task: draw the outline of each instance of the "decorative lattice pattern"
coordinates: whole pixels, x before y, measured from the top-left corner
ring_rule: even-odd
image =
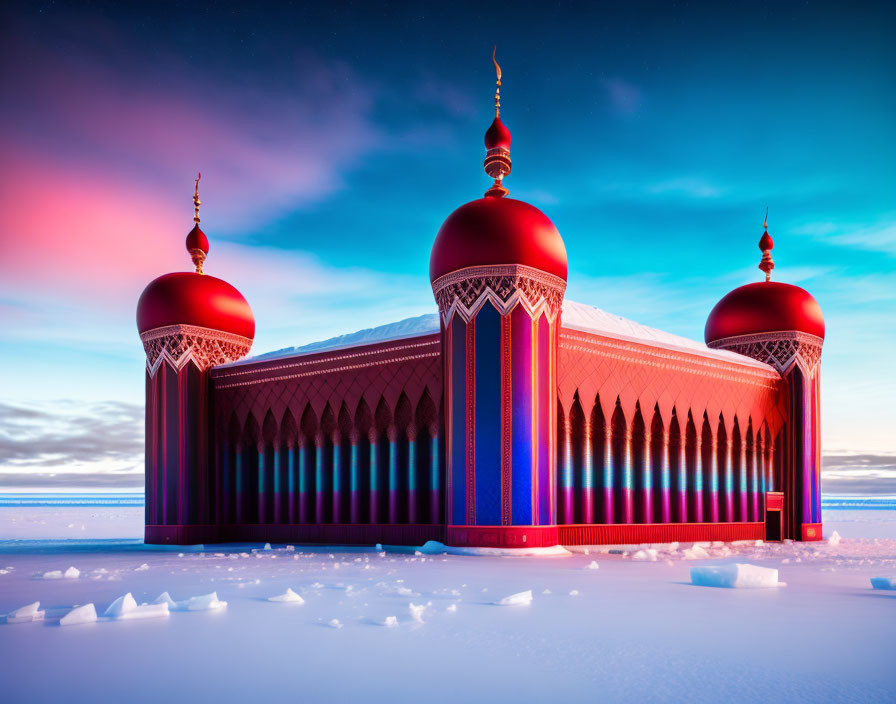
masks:
[[[810,334],[794,331],[779,331],[770,333],[729,337],[709,343],[710,347],[729,350],[758,360],[771,365],[784,375],[795,365],[799,366],[809,377],[813,376],[820,362],[823,340],[819,337]]]
[[[566,285],[563,279],[534,268],[522,265],[497,265],[493,266],[470,267],[446,274],[432,283],[433,291],[445,325],[455,313],[468,323],[489,300],[502,316],[510,313],[517,304],[521,304],[534,319],[545,313],[549,320],[553,321],[559,313]]]
[[[167,363],[174,369],[178,371],[191,361],[203,372],[213,366],[238,360],[248,354],[252,344],[252,340],[243,336],[202,327],[183,325],[172,325],[148,331],[141,335],[147,358],[147,369],[152,378],[163,362]]]

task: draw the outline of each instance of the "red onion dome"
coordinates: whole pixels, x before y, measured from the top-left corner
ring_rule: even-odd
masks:
[[[201,250],[206,256],[209,252],[209,242],[206,236],[197,223],[186,237],[186,248],[188,252],[192,252],[195,250]]]
[[[140,334],[153,329],[174,325],[191,325],[236,334],[250,339],[254,338],[255,326],[254,316],[248,303],[239,291],[227,282],[212,276],[190,272],[174,272],[158,277],[147,286],[141,295],[137,307],[137,324]]]
[[[728,337],[784,331],[796,331],[814,335],[823,339],[825,334],[825,325],[821,308],[813,296],[800,287],[780,282],[764,281],[745,285],[734,290],[721,299],[710,313],[705,328],[705,341],[709,343]]]
[[[768,211],[763,226],[764,231],[758,244],[763,256],[758,267],[765,273],[766,281],[748,284],[733,290],[719,301],[709,314],[703,335],[707,344],[731,337],[789,331],[795,331],[810,334],[823,339],[825,334],[825,325],[821,308],[813,296],[803,289],[794,285],[771,281],[771,272],[776,268],[771,254],[775,243],[767,231]]]
[[[566,280],[568,271],[567,254],[561,235],[545,214],[530,204],[510,198],[488,196],[460,206],[445,220],[436,237],[430,257],[430,280],[434,281],[445,274],[465,267],[507,264],[521,264],[542,270]]]
[[[255,326],[254,316],[248,303],[239,291],[227,282],[203,273],[203,264],[209,249],[208,239],[199,226],[200,219],[199,214],[200,204],[198,188],[201,174],[196,179],[194,197],[194,226],[187,236],[185,244],[196,268],[196,272],[175,272],[158,277],[146,287],[140,297],[137,307],[137,325],[140,334],[159,328],[175,325],[196,326],[238,335],[250,339],[254,338]]]
[[[510,150],[511,146],[511,133],[499,117],[495,118],[485,134],[484,142],[487,150],[499,148]]]

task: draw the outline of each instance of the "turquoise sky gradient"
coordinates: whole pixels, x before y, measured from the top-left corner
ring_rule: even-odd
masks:
[[[140,471],[139,414],[120,414],[134,435],[132,453],[98,443],[76,457],[39,449],[52,438],[81,437],[110,402],[142,405],[144,358],[132,316],[140,291],[154,275],[191,268],[182,244],[191,223],[192,179],[202,169],[202,224],[213,245],[205,270],[235,284],[253,305],[258,325],[255,352],[294,345],[434,310],[427,276],[429,251],[438,226],[453,209],[485,191],[482,136],[492,117],[493,74],[489,52],[496,41],[504,75],[502,115],[514,136],[510,193],[545,210],[565,238],[570,264],[568,297],[698,340],[710,308],[732,287],[760,279],[758,242],[765,205],[776,246],[774,278],[803,286],[819,299],[829,327],[823,359],[823,449],[828,456],[868,458],[828,465],[833,487],[852,480],[896,494],[896,156],[896,17],[892,4],[800,3],[576,4],[333,4],[323,7],[169,3],[123,8],[115,4],[24,3],[3,9],[0,210],[0,403],[0,478],[68,468],[130,482]]]

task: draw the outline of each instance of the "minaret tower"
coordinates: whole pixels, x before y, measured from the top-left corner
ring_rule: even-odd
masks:
[[[509,198],[503,179],[511,172],[511,136],[500,117],[501,71],[493,54],[497,77],[494,119],[485,136],[485,172],[495,181],[483,197],[460,207],[450,215],[439,230],[431,253],[430,278],[441,316],[448,480],[446,502],[447,542],[453,545],[524,547],[558,544],[555,495],[556,460],[557,350],[561,305],[566,285],[567,257],[562,238],[550,220],[534,206]]]
[[[725,296],[713,309],[706,324],[705,337],[708,346],[733,351],[766,363],[776,368],[787,384],[788,410],[783,436],[783,446],[777,449],[781,464],[784,498],[783,537],[800,540],[822,540],[820,468],[820,397],[819,392],[820,360],[825,331],[824,319],[819,304],[806,290],[796,286],[770,280],[775,266],[771,253],[775,244],[767,231],[767,214],[759,245],[762,255],[759,267],[765,274],[765,281],[742,286]]]
[[[186,248],[194,263],[195,271],[166,274],[152,281],[143,292],[137,305],[137,325],[147,358],[146,375],[146,465],[145,542],[187,544],[214,540],[215,534],[213,437],[209,403],[209,369],[215,365],[238,360],[250,351],[255,330],[254,317],[244,297],[228,282],[203,274],[203,265],[209,250],[208,239],[199,226],[198,176],[194,193],[194,227],[186,237]]]

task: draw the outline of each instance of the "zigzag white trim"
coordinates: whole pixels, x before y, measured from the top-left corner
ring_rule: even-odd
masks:
[[[799,331],[776,331],[774,332],[727,337],[708,343],[708,347],[729,350],[769,364],[778,370],[783,376],[796,364],[809,379],[814,375],[819,366],[823,343],[823,338]]]
[[[458,314],[466,323],[474,318],[486,303],[491,303],[502,316],[510,313],[517,304],[522,305],[530,317],[537,318],[544,314],[551,322],[559,315],[566,283],[563,279],[538,269],[522,265],[495,265],[491,266],[469,267],[446,274],[432,283],[433,289],[444,324],[448,325],[453,315]]]
[[[234,361],[243,357],[248,353],[252,345],[252,339],[228,332],[190,325],[171,325],[147,331],[141,335],[147,357],[147,370],[151,378],[155,375],[163,362],[178,372],[191,362],[202,372],[216,365]]]

